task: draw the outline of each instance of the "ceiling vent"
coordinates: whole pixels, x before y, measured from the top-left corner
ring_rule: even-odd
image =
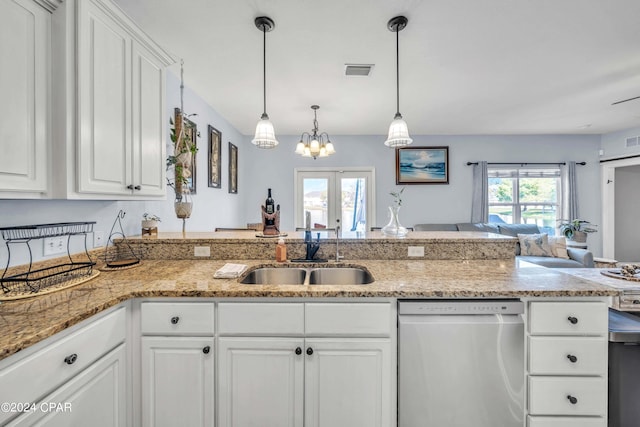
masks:
[[[369,76],[372,71],[374,64],[345,64],[345,76]]]
[[[627,148],[637,146],[639,143],[639,139],[640,137],[637,136],[635,137],[626,138],[626,146]]]

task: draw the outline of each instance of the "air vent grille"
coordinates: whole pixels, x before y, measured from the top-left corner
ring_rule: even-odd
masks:
[[[626,147],[633,147],[638,145],[640,137],[637,136],[635,137],[626,138]]]
[[[373,64],[345,64],[345,76],[369,76],[374,66]]]

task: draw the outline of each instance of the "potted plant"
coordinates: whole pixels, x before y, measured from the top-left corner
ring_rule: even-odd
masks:
[[[571,220],[560,220],[561,222],[558,227],[562,235],[563,235],[569,240],[582,243],[585,243],[587,238],[587,233],[597,232],[596,225],[589,222],[589,221],[578,219]]]
[[[158,222],[161,222],[161,218],[154,214],[144,213],[143,215],[142,226],[143,230],[145,228],[149,229],[152,228],[157,228]]]

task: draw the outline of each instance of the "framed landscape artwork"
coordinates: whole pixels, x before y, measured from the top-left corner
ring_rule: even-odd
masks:
[[[237,194],[238,190],[238,148],[233,144],[229,141],[229,193]]]
[[[396,184],[448,184],[449,180],[448,153],[448,147],[408,147],[396,149]]]
[[[210,125],[208,125],[208,187],[217,188],[221,188],[221,132]]]

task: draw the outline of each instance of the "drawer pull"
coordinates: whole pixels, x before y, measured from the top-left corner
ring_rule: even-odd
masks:
[[[311,355],[313,354],[313,350],[310,346],[309,348],[307,348],[306,353],[307,355]]]
[[[203,351],[204,354],[208,354],[210,351],[210,346],[205,346],[202,351]]]
[[[174,325],[178,324],[178,323],[180,319],[178,316],[174,316],[176,317],[172,317],[170,321],[172,322],[170,323]]]
[[[129,185],[128,184],[127,189],[132,190],[141,190],[141,186],[140,185],[132,186],[134,185]]]
[[[302,353],[302,349],[299,347],[298,346],[295,350],[295,354],[297,355],[301,355]]]
[[[570,361],[572,363],[576,363],[577,361],[577,357],[573,355],[569,354],[568,356],[567,354],[567,357]]]
[[[71,365],[76,362],[78,356],[75,353],[65,357],[64,362],[69,365]]]
[[[577,398],[570,395],[568,395],[567,398],[570,402],[570,403],[575,405],[576,403],[577,405]]]
[[[573,316],[570,316],[567,318],[570,323],[575,325],[576,324],[578,323],[578,319],[577,318]]]

